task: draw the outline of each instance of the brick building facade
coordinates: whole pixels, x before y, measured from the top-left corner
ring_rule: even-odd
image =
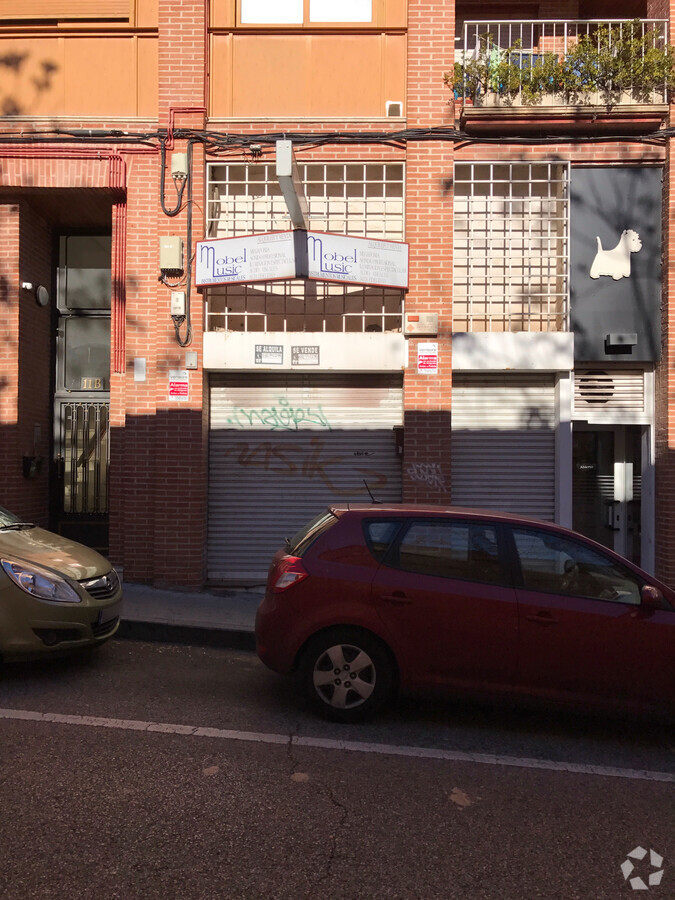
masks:
[[[20,15],[0,4],[3,128],[0,150],[0,231],[5,249],[0,274],[0,304],[8,323],[0,352],[0,503],[22,516],[104,548],[129,581],[186,587],[261,583],[272,548],[331,500],[399,499],[513,509],[574,526],[674,582],[675,534],[669,513],[675,481],[671,447],[675,440],[669,326],[672,189],[668,90],[606,98],[505,98],[500,63],[516,47],[523,72],[539,64],[549,50],[563,56],[584,34],[612,26],[614,9],[606,1],[451,3],[428,0],[99,0],[25,0]],[[409,287],[295,279],[197,284],[198,245],[293,229],[275,172],[277,142],[290,139],[307,198],[311,230],[409,245]],[[624,230],[640,232],[641,249],[632,251],[630,275],[589,275],[597,247],[612,248]],[[655,41],[668,41],[674,10],[665,0],[621,3],[621,22],[638,16]],[[467,74],[487,46],[486,79],[480,91],[443,81],[455,62]],[[163,265],[161,245],[178,251],[178,264]]]

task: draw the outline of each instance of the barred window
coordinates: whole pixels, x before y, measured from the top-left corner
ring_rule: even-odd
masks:
[[[402,290],[307,281],[272,281],[261,283],[218,286],[208,289],[207,330],[243,331],[336,332],[401,331],[403,298]],[[404,169],[401,163],[330,163],[299,163],[299,172],[305,188],[311,229],[376,239],[402,241],[404,237]],[[290,230],[291,224],[286,204],[276,177],[274,164],[213,163],[209,167],[207,238],[224,238],[271,231]]]
[[[559,163],[460,162],[455,166],[453,327],[455,331],[542,332],[567,330],[568,326],[568,278],[569,232],[568,165]]]

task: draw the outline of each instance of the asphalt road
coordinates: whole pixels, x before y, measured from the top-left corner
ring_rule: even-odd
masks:
[[[5,666],[0,677],[0,898],[18,898],[272,898],[373,898],[496,898],[494,899],[675,897],[675,736],[663,726],[625,720],[406,699],[370,725],[340,726],[314,719],[288,680],[272,675],[249,652],[114,640],[89,657]],[[626,879],[621,864],[639,847],[655,853],[630,859],[633,869]],[[646,886],[638,892],[630,885],[636,877]]]

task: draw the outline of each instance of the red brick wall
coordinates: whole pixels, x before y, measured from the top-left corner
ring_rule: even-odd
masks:
[[[450,420],[452,373],[451,356],[452,302],[452,200],[453,144],[439,141],[413,141],[407,144],[406,167],[407,190],[406,203],[406,236],[410,246],[410,289],[406,299],[406,312],[439,312],[439,331],[437,337],[408,339],[409,364],[405,374],[404,395],[404,497],[407,501],[444,503],[450,500]],[[453,62],[455,25],[453,3],[427,1],[409,4],[407,123],[409,129],[453,125],[451,95],[443,81],[443,73],[451,68]],[[438,344],[438,374],[420,374],[417,370],[417,352],[420,341]]]
[[[0,259],[0,309],[3,319],[3,338],[0,342],[0,504],[23,514],[23,503],[21,491],[20,456],[18,429],[19,334],[19,309],[20,287],[19,260],[19,202],[10,201],[0,204],[0,245],[3,249]]]
[[[664,175],[663,240],[662,278],[663,283],[662,306],[662,360],[656,368],[655,426],[656,434],[656,493],[655,542],[656,574],[670,585],[675,585],[675,521],[672,513],[675,496],[675,383],[674,369],[675,363],[675,346],[669,328],[675,295],[675,233],[673,229],[671,212],[675,205],[675,179],[673,171],[674,142],[670,139],[667,143],[667,158]],[[667,0],[651,0],[649,7],[649,16],[669,17],[671,41],[675,22],[675,3]]]
[[[3,251],[0,273],[0,308],[3,318],[3,339],[0,343],[0,504],[29,520],[45,526],[48,522],[48,485],[51,409],[51,337],[50,306],[38,307],[33,289],[41,283],[52,292],[50,234],[45,224],[25,202],[18,200],[0,205],[0,241]],[[43,457],[39,473],[29,478],[23,477],[23,457],[33,455]],[[23,282],[33,284],[31,291],[21,287]]]
[[[193,338],[186,349],[178,344],[169,311],[170,286],[159,282],[159,237],[177,235],[184,241],[184,262],[193,250],[187,243],[188,215],[192,215],[192,244],[203,237],[203,156],[199,148],[194,157],[192,195],[195,202],[189,211],[186,192],[178,215],[166,216],[160,202],[160,158],[158,154],[137,155],[129,167],[127,217],[126,372],[112,378],[111,508],[110,559],[123,567],[126,580],[196,588],[202,585],[205,569],[207,464],[207,439],[203,411],[205,395],[201,365],[202,299],[192,284],[190,308]],[[159,32],[160,126],[170,131],[166,156],[165,208],[172,212],[178,202],[171,175],[171,153],[188,151],[185,141],[173,141],[172,129],[179,127],[202,128],[204,124],[205,32],[205,4],[199,0],[169,0],[160,4]],[[185,370],[185,350],[198,351],[199,368],[189,372],[189,400],[173,401],[168,398],[170,370]],[[134,359],[146,360],[146,382],[134,382]],[[166,279],[178,289],[187,291],[186,278]]]
[[[19,296],[19,373],[18,400],[19,420],[17,449],[22,457],[35,455],[42,460],[38,473],[25,480],[21,492],[21,514],[37,524],[47,526],[49,517],[49,479],[51,434],[52,316],[55,299],[54,295],[51,232],[45,221],[25,202],[20,205],[20,279],[34,284],[34,290],[39,283],[49,289],[51,300],[47,306],[39,307],[33,293],[21,289]]]

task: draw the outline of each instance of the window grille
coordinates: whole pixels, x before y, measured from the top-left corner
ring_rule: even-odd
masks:
[[[568,329],[569,183],[568,165],[559,163],[481,162],[455,165],[454,194],[454,259],[453,330],[458,331],[536,332],[561,331]]]
[[[209,289],[209,330],[257,332],[276,331],[299,332],[400,332],[402,325],[402,294],[400,290],[369,287],[356,287],[322,282],[282,281],[276,282],[220,286]]]
[[[260,283],[210,287],[208,291],[207,328],[212,331],[362,332],[367,331],[401,331],[403,292],[399,290],[308,281],[271,281]],[[404,237],[404,172],[402,163],[301,163],[298,168],[304,184],[312,230],[340,233],[377,239],[402,241]],[[208,238],[225,238],[270,231],[291,230],[291,224],[286,204],[276,177],[274,163],[251,164],[210,164],[209,171],[207,233]]]

